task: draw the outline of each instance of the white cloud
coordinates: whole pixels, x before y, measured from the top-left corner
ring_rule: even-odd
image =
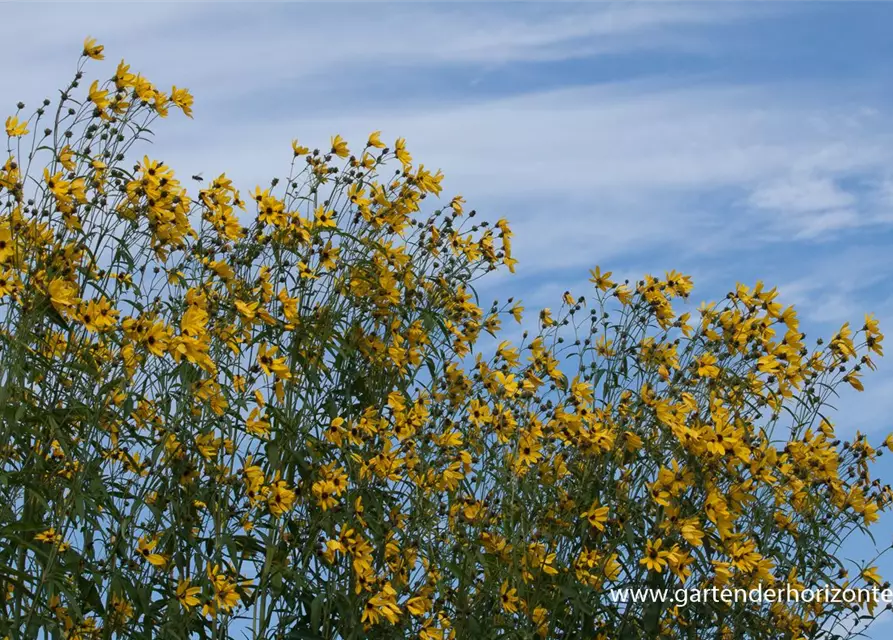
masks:
[[[792,176],[786,180],[778,181],[758,188],[750,194],[750,202],[760,208],[780,210],[798,214],[831,210],[849,207],[855,203],[855,197],[840,188],[830,179],[807,176]]]

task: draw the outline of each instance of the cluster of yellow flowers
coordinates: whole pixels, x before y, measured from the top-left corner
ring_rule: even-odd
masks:
[[[93,81],[84,100],[74,98],[87,60],[103,58],[103,46],[88,38],[77,74],[52,115],[46,103],[29,118],[21,111],[5,120],[11,155],[0,171],[0,541],[0,579],[6,584],[0,634],[37,638],[45,629],[66,638],[228,637],[247,624],[254,638],[689,637],[693,628],[715,637],[812,637],[846,609],[824,602],[688,606],[614,602],[604,590],[622,586],[880,585],[875,568],[861,565],[854,582],[835,554],[842,539],[873,524],[893,494],[869,473],[881,445],[860,434],[842,443],[822,411],[840,382],[862,390],[861,374],[882,352],[883,337],[871,316],[857,332],[846,325],[825,345],[808,348],[793,309],[776,302],[777,291],[741,285],[722,302],[679,314],[674,305],[692,293],[691,279],[675,272],[620,284],[596,267],[590,298],[565,295],[559,311],[542,310],[537,334],[499,343],[490,358],[473,349],[482,333],[498,337],[504,318],[521,322],[523,307],[513,299],[481,308],[472,285],[476,278],[499,267],[514,268],[508,223],[476,222],[459,197],[423,217],[423,201],[440,196],[443,175],[415,165],[401,138],[389,149],[375,131],[358,154],[338,135],[324,151],[293,143],[289,174],[244,199],[224,174],[190,193],[164,162],[147,158],[125,168],[126,152],[148,127],[175,107],[191,118],[192,96],[183,88],[162,92],[122,62],[107,82]],[[30,144],[20,143],[46,119],[47,129]],[[391,180],[379,178],[388,163],[399,166]]]

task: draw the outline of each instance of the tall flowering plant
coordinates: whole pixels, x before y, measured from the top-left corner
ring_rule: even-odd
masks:
[[[460,197],[428,207],[441,193],[442,174],[414,164],[402,138],[388,148],[374,132],[357,153],[338,135],[321,151],[292,142],[294,160],[284,176],[243,195],[226,176],[182,183],[169,165],[136,152],[155,122],[175,111],[192,118],[193,97],[183,88],[162,91],[122,61],[110,80],[84,80],[86,62],[104,57],[103,46],[88,38],[74,79],[57,100],[6,118],[7,157],[0,171],[0,632],[8,638],[596,638],[812,638],[848,635],[884,608],[880,600],[691,601],[627,600],[609,595],[623,588],[885,587],[872,563],[848,566],[839,553],[846,536],[866,532],[891,501],[891,489],[870,476],[871,463],[893,442],[838,438],[825,410],[840,385],[862,390],[861,374],[882,352],[882,336],[872,316],[857,331],[846,325],[827,342],[808,347],[793,308],[781,306],[774,288],[739,286],[722,301],[680,313],[692,290],[690,278],[674,272],[621,284],[596,267],[591,296],[565,295],[558,312],[544,311],[518,344],[499,340],[503,320],[521,322],[523,308],[514,300],[481,307],[472,284],[491,270],[514,267],[507,222],[477,222]],[[482,333],[498,338],[490,354],[474,347]]]

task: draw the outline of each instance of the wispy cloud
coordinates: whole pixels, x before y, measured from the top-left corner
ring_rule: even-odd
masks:
[[[338,132],[361,141],[373,129],[383,129],[386,137],[405,136],[417,158],[432,159],[448,174],[447,188],[460,190],[483,208],[511,218],[516,225],[518,254],[533,271],[589,265],[595,256],[606,258],[659,245],[694,252],[719,252],[746,233],[763,242],[816,238],[844,227],[888,223],[891,219],[876,203],[890,192],[883,180],[891,159],[890,129],[878,115],[864,115],[861,106],[835,103],[831,95],[817,108],[810,98],[817,90],[808,86],[805,100],[777,94],[776,86],[667,86],[666,82],[635,82],[535,93],[417,111],[411,104],[376,110],[359,107],[352,113],[327,116],[295,114],[265,121],[211,120],[193,134],[176,130],[163,146],[188,167],[237,171],[251,185],[279,172],[288,158],[287,140],[296,135],[310,144],[325,145],[330,133]],[[227,130],[232,125],[246,137],[236,145],[226,136],[207,136],[207,129]],[[196,146],[190,135],[218,141]],[[237,158],[237,166],[222,164],[221,158]]]
[[[262,87],[276,87],[293,99],[302,88],[282,86],[286,83],[322,77],[321,89],[337,90],[336,82],[386,69],[420,69],[458,65],[496,66],[510,63],[576,59],[637,49],[665,48],[689,41],[678,37],[680,29],[733,20],[746,13],[737,7],[608,4],[552,5],[481,6],[419,3],[387,6],[379,3],[278,3],[259,5],[235,3],[153,4],[103,3],[99,5],[62,3],[12,6],[4,12],[9,24],[16,26],[4,37],[7,50],[27,53],[29,69],[9,68],[17,87],[43,74],[52,74],[69,59],[73,47],[88,33],[107,43],[110,51],[127,51],[127,57],[149,74],[176,68],[180,80],[214,98],[247,95]]]

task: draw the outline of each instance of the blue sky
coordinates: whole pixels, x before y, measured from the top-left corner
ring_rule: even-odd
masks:
[[[196,96],[195,121],[174,117],[158,126],[153,154],[187,175],[228,173],[246,190],[288,170],[292,137],[312,146],[325,146],[331,133],[361,143],[372,130],[382,129],[385,141],[404,136],[416,160],[444,170],[446,193],[460,193],[487,218],[507,217],[514,225],[518,274],[494,277],[480,288],[483,298],[518,296],[532,309],[557,304],[562,291],[587,292],[587,269],[597,264],[626,278],[673,268],[694,275],[696,300],[718,298],[738,282],[778,285],[782,302],[796,304],[808,336],[829,335],[845,321],[861,326],[865,312],[874,312],[889,331],[893,324],[893,173],[892,3],[695,3],[691,4],[435,3],[254,4],[15,5],[4,7],[7,62],[0,103],[11,114],[18,99],[33,105],[70,79],[83,38],[91,34],[106,46],[107,60],[91,69],[106,77],[121,57],[158,84],[188,86]],[[870,432],[880,439],[893,428],[893,365],[881,360],[879,370],[865,377],[866,392],[841,399],[837,423],[841,433]],[[879,465],[886,481],[893,481],[893,454]],[[882,545],[893,536],[893,517],[878,530]],[[868,555],[863,545],[852,545],[853,557]],[[883,623],[872,632],[881,638],[891,627]],[[893,559],[883,565],[893,578]]]

